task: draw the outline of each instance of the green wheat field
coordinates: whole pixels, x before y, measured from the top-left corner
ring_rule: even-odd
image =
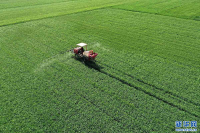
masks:
[[[29,0],[0,0],[0,132],[5,133],[16,132],[18,133],[39,132],[71,132],[120,133],[124,132],[131,133],[170,133],[175,132],[175,121],[200,121],[200,0]],[[76,47],[76,44],[81,42],[88,43],[88,50],[93,50],[98,53],[95,62],[84,63],[74,58],[74,54],[66,51]],[[197,133],[200,129],[197,127]]]

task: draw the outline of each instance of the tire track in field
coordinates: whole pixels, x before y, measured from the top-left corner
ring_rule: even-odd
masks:
[[[150,87],[152,87],[157,90],[161,92],[163,94],[167,94],[172,96],[174,96],[169,98],[171,98],[175,97],[176,98],[175,100],[179,99],[179,102],[184,102],[188,104],[191,104],[198,107],[199,105],[200,107],[200,104],[194,102],[186,98],[182,97],[167,90],[165,90],[162,88],[160,88],[152,84],[146,82],[131,75],[124,72],[113,67],[101,62],[102,61],[97,61],[97,63],[98,63],[109,68],[113,68],[112,69],[117,71],[122,74],[127,76],[137,81],[142,84],[146,85]],[[164,99],[163,100],[164,96],[163,98],[155,95],[151,93],[144,89],[130,83],[129,83],[126,81],[118,77],[114,76],[114,75],[102,70],[94,68],[94,69],[111,77],[118,80],[119,81],[131,87],[137,87],[137,89],[142,91],[147,94],[156,98],[159,100],[160,100],[174,107],[176,107],[180,110],[184,111],[196,117],[200,117],[200,116],[187,110],[182,107],[179,106],[174,103]],[[105,48],[103,46],[103,50],[100,45],[102,45],[98,43],[94,45],[95,48],[95,46],[99,48],[100,48],[104,51],[106,50],[104,49],[108,50]],[[112,53],[113,52],[109,50],[109,52],[110,52]],[[123,59],[122,61],[124,62]]]
[[[200,106],[199,104],[185,98],[177,95],[178,94],[174,94],[174,93],[167,90],[165,90],[154,85],[148,83],[144,81],[126,73],[122,71],[116,69],[108,65],[103,64],[104,63],[99,63],[100,65],[102,64],[102,67],[105,66],[112,69],[117,71],[120,73],[113,72],[116,73],[117,75],[121,75],[119,74],[122,73],[127,76],[136,81],[137,81],[143,85],[147,85],[147,87],[151,87],[157,90],[151,90],[150,92],[144,88],[138,87],[138,85],[134,85],[126,80],[120,78],[115,76],[114,74],[109,74],[112,73],[112,71],[109,73],[105,71],[100,70],[100,72],[104,72],[102,73],[107,74],[112,77],[127,85],[135,88],[136,86],[137,88],[137,89],[142,91],[149,95],[154,97],[174,107],[176,107],[180,110],[184,111],[196,117],[200,117],[199,114],[193,113],[189,110],[186,108],[193,109],[191,108],[196,107],[195,110],[197,111],[199,106]],[[160,92],[162,95],[156,96],[156,95],[152,93],[155,92],[156,94]],[[179,106],[179,103],[183,103],[182,106],[183,107]],[[164,95],[167,94],[169,95]],[[97,71],[99,71],[98,69]],[[159,92],[157,92],[158,90]],[[186,104],[188,105],[185,105]],[[188,106],[189,105],[191,106]]]
[[[143,92],[148,95],[153,97],[171,106],[177,108],[182,111],[187,112],[189,114],[198,118],[200,118],[200,116],[189,111],[177,105],[176,105],[173,103],[163,99],[149,92],[144,89],[142,89],[142,88],[127,82],[127,81],[124,80],[109,73],[105,71],[96,69],[98,71],[103,74],[104,74],[112,78],[117,80],[122,83],[138,90]]]
[[[104,63],[102,63],[99,61],[97,61],[101,63],[99,64],[101,64],[108,67],[113,69],[121,73],[122,73],[127,76],[131,77],[131,78],[136,80],[141,83],[152,87],[158,90],[163,91],[165,92],[163,93],[166,93],[178,98],[183,100],[184,101],[185,101],[197,106],[200,106],[200,104],[198,103],[196,103],[186,98],[185,98],[173,93],[174,92],[167,91],[169,90],[165,90],[162,88],[160,88],[152,84],[146,82],[131,75],[124,72],[120,70],[110,66]]]
[[[146,82],[140,79],[138,79],[138,78],[126,73],[125,72],[115,68],[106,64],[101,62],[102,61],[96,61],[99,63],[105,66],[113,69],[114,70],[119,71],[117,72],[122,73],[127,76],[141,83],[152,87],[160,91],[164,91],[163,92],[178,98],[186,102],[188,102],[196,106],[200,106],[200,104],[198,103],[193,102],[193,101],[186,98],[178,95],[174,93],[167,90],[165,90],[162,88],[160,88],[152,84]],[[99,47],[97,48],[104,50],[102,51],[106,51],[103,49],[107,49],[106,50],[108,49],[103,47],[99,44],[95,46]],[[119,62],[124,62],[126,65],[126,62],[120,58],[116,58],[119,60],[121,61]],[[111,53],[115,54],[117,54],[111,51],[113,50],[107,50]]]
[[[131,76],[121,71],[120,72],[118,71],[119,73],[117,73],[113,71],[113,73],[112,70],[106,73],[112,73],[112,75],[114,75],[114,73],[117,75],[118,75],[118,77],[117,78],[121,79],[121,80],[126,81],[127,83],[130,83],[128,84],[129,86],[130,84],[133,85],[132,82],[134,83],[134,86],[137,86],[138,87],[138,83],[135,83],[135,81],[137,81],[142,84],[139,84],[139,87],[140,85],[146,85],[146,87],[148,87],[149,89],[146,89],[145,86],[143,87],[144,86],[140,87],[142,89],[142,91],[144,91],[147,92],[148,94],[151,94],[151,97],[152,95],[160,100],[162,99],[162,101],[167,101],[168,103],[170,103],[171,106],[173,104],[173,106],[175,105],[176,107],[179,107],[179,109],[186,111],[186,112],[190,112],[190,114],[193,114],[195,117],[199,117],[199,113],[198,113],[199,108],[200,107],[199,104],[192,101],[177,95],[178,95],[166,90],[166,91],[164,89],[156,87],[155,85],[150,84],[143,81],[144,80],[138,79],[134,77],[134,78],[133,78],[133,76]],[[125,78],[123,75],[130,76],[131,77],[131,79],[135,79],[133,81],[130,81],[130,79],[129,80]],[[124,79],[121,78],[119,78],[119,75],[124,77]],[[121,73],[123,73],[123,75],[120,75]]]

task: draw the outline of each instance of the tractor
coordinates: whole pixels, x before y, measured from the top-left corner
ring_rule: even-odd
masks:
[[[85,43],[80,43],[76,45],[79,47],[74,48],[72,52],[74,53],[76,58],[80,58],[83,59],[84,63],[86,61],[95,61],[95,59],[98,54],[98,53],[93,52],[93,50],[87,51],[87,44]],[[85,45],[86,49],[85,51],[83,47],[84,47]]]

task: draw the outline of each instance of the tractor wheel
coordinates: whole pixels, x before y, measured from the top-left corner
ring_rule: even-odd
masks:
[[[75,54],[75,58],[79,59],[77,58],[79,58],[78,54]]]
[[[83,57],[83,63],[87,62],[86,61],[85,57]]]

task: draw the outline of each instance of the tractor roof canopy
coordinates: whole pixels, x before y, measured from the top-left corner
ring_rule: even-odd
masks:
[[[80,43],[76,45],[82,47],[87,46],[87,44],[85,43]]]

